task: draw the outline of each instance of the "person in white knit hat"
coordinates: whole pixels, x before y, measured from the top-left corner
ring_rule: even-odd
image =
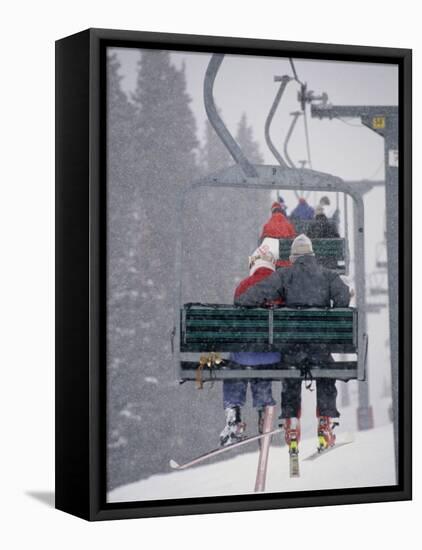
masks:
[[[247,305],[261,306],[280,298],[287,307],[348,307],[350,299],[349,287],[343,282],[338,274],[318,264],[314,255],[311,240],[302,233],[292,243],[290,256],[291,266],[280,269],[235,298],[235,304],[241,306]],[[316,381],[317,392],[318,440],[328,447],[335,444],[334,427],[340,414],[336,406],[337,393],[335,379],[321,378]],[[283,380],[281,400],[281,413],[286,441],[289,446],[294,440],[298,445],[300,437],[301,379],[290,379]],[[333,362],[330,353],[323,351],[319,345],[310,345],[301,353],[294,353],[289,357],[284,357],[284,361],[294,365],[302,354],[308,363],[320,366]]]
[[[245,426],[241,418],[241,408],[245,405],[248,382],[250,384],[254,408],[258,410],[258,429],[262,430],[263,413],[266,406],[275,405],[272,393],[272,385],[271,380],[259,379],[225,379],[223,383],[223,402],[226,419],[226,424],[220,435],[220,445],[225,446],[235,442],[242,438]],[[238,285],[235,291],[235,300],[251,287],[274,273],[276,262],[279,256],[279,243],[278,239],[265,238],[261,244],[249,258],[249,276]],[[280,352],[244,352],[231,353],[230,360],[240,365],[247,366],[267,365],[279,363],[281,359]]]

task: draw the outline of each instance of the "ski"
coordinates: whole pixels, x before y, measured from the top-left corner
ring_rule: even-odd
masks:
[[[350,444],[354,442],[354,440],[353,436],[348,436],[348,437],[341,440],[331,447],[327,447],[329,448],[323,450],[319,450],[319,449],[303,460],[307,461],[312,461],[327,454],[328,453],[342,447],[343,446]]]
[[[210,458],[247,444],[261,439],[281,432],[283,428],[278,428],[268,432],[248,437],[224,447],[220,447],[212,450],[206,453],[195,458],[190,461],[183,464],[178,464],[175,460],[171,459],[169,463],[171,468],[175,470],[182,470],[194,465],[198,464]]]
[[[289,467],[290,477],[300,477],[299,460],[299,452],[298,448],[297,441],[291,441],[289,448]]]
[[[289,473],[291,478],[295,478],[300,477],[299,458],[299,443],[301,430],[300,427],[300,421],[298,417],[283,418],[283,428],[285,431],[285,439],[288,447],[289,459]]]

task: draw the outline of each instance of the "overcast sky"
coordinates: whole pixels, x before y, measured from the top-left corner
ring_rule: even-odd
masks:
[[[293,74],[287,58],[279,58],[226,55],[215,82],[215,98],[229,129],[234,133],[241,114],[245,112],[259,142],[266,163],[277,164],[265,143],[264,134],[265,121],[279,86],[274,80],[275,75]],[[329,172],[347,179],[383,178],[383,139],[360,124],[357,119],[348,119],[347,122],[310,119],[309,126],[313,169]],[[296,59],[295,64],[299,78],[317,93],[324,91],[328,93],[330,102],[334,104],[373,105],[398,105],[398,71],[396,65],[304,60]],[[183,52],[172,53],[172,60],[178,67],[185,61],[188,92],[192,99],[192,109],[196,118],[199,138],[203,138],[203,131],[206,115],[203,103],[203,81],[210,54]],[[298,84],[293,82],[288,86],[272,125],[273,140],[282,149],[285,136],[291,121],[290,113],[300,108],[297,100]],[[136,81],[136,64],[140,56],[140,50],[123,48],[116,50],[121,63],[122,85],[126,92],[132,92]],[[289,145],[290,156],[294,162],[307,158],[303,122],[300,118]]]

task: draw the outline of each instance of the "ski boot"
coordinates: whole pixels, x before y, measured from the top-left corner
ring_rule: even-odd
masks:
[[[240,411],[240,407],[230,407],[225,409],[226,417],[226,425],[220,435],[220,446],[227,446],[231,444],[239,441],[244,438],[243,434],[245,430],[246,424],[241,421]]]
[[[339,425],[338,419],[333,419],[328,416],[319,416],[318,419],[318,451],[322,452],[328,448],[335,446],[336,437],[334,433],[334,428]]]
[[[298,452],[298,446],[300,439],[301,430],[300,429],[300,420],[296,417],[282,419],[282,424],[284,428],[285,436],[285,441],[289,448],[289,452]]]
[[[298,447],[300,439],[301,432],[300,427],[300,420],[296,417],[289,418],[283,419],[282,424],[284,428],[285,434],[285,440],[289,450],[290,477],[299,477],[299,449]]]

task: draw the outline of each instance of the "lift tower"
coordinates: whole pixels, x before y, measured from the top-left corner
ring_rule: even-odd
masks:
[[[387,270],[388,274],[389,316],[391,370],[394,430],[396,461],[397,467],[398,439],[398,315],[398,222],[399,202],[398,179],[398,106],[337,106],[324,102],[322,104],[311,104],[311,113],[312,117],[333,119],[354,118],[360,119],[361,123],[384,138],[385,187],[386,207]],[[359,396],[360,400],[360,405],[363,409],[369,400],[364,390]]]

